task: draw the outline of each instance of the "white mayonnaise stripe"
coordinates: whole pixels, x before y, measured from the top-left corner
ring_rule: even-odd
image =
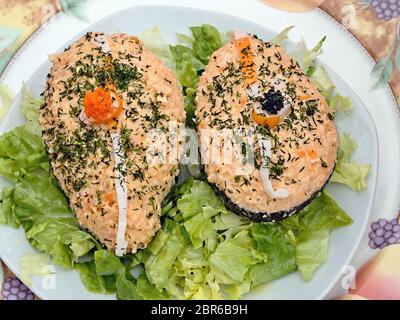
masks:
[[[121,140],[120,134],[114,131],[111,131],[111,136],[113,144],[113,149],[115,168],[114,167],[115,175],[115,182],[118,205],[118,225],[116,241],[116,247],[115,252],[117,256],[123,256],[126,252],[128,243],[125,237],[127,225],[127,217],[128,199],[126,179],[123,173],[124,173],[126,169],[123,152],[121,146],[120,140]],[[108,42],[107,35],[99,35],[94,40],[101,46],[103,53],[110,53],[111,49]]]
[[[272,183],[269,176],[269,169],[267,168],[268,162],[269,157],[270,159],[272,145],[269,137],[264,137],[260,134],[257,135],[262,159],[262,163],[260,169],[260,173],[264,189],[267,194],[271,197],[275,199],[281,199],[288,198],[289,194],[288,190],[284,189],[280,189],[274,190]]]
[[[120,135],[115,132],[111,132],[111,136],[113,144],[113,150],[115,166],[115,182],[118,204],[119,215],[118,216],[118,225],[116,241],[116,248],[115,252],[117,256],[122,256],[126,253],[127,243],[125,236],[127,224],[127,210],[128,204],[127,197],[128,199],[126,180],[124,175],[125,169],[124,155],[122,153],[120,141]]]

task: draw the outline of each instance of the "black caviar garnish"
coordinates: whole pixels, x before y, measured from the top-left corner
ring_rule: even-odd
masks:
[[[272,115],[277,115],[280,110],[284,108],[284,100],[282,94],[279,90],[275,91],[274,89],[270,89],[267,93],[264,93],[264,94],[261,101],[261,105],[263,110]]]

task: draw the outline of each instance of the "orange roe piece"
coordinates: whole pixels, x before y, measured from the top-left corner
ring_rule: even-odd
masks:
[[[316,160],[318,158],[318,154],[317,150],[313,149],[311,149],[306,151],[304,150],[298,150],[296,153],[298,157],[302,158],[306,156],[306,154],[308,158],[312,160]]]
[[[277,126],[281,121],[282,120],[280,116],[275,115],[271,116],[264,114],[257,113],[257,112],[253,107],[252,114],[253,120],[259,125],[264,126],[268,126],[269,128],[273,128]]]
[[[239,51],[240,59],[239,57],[240,69],[243,73],[244,79],[246,84],[251,84],[257,81],[256,72],[256,67],[254,61],[254,55],[251,48],[250,43],[250,37],[244,37],[236,40],[236,45]]]
[[[84,99],[84,113],[89,119],[92,124],[105,124],[109,123],[113,121],[119,116],[122,111],[122,105],[123,107],[122,99],[111,90],[107,90],[103,87],[99,87],[95,90],[86,92]],[[116,107],[115,102],[118,102]]]
[[[298,157],[303,158],[301,157],[305,157],[306,154],[304,150],[298,150],[296,153]]]
[[[313,160],[317,159],[318,155],[316,150],[315,149],[311,149],[307,151],[307,154],[310,159]]]
[[[308,100],[312,98],[312,96],[306,94],[301,96],[300,95],[300,99],[303,101]]]
[[[107,202],[111,204],[115,203],[117,200],[116,193],[115,191],[111,191],[104,195],[104,197],[106,201]]]

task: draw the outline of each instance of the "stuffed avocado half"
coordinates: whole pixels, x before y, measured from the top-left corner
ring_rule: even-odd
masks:
[[[88,230],[110,250],[115,250],[117,255],[134,252],[147,246],[159,228],[162,202],[173,186],[178,172],[178,162],[183,150],[180,146],[184,138],[185,109],[179,87],[173,71],[169,69],[135,37],[120,33],[112,35],[91,32],[80,38],[63,52],[51,56],[52,65],[44,95],[45,101],[40,113],[42,134],[55,177],[68,198],[80,226]],[[175,125],[174,135],[168,138],[170,145],[177,146],[172,161],[164,164],[150,162],[148,156],[153,145],[162,143],[159,132],[167,130],[171,124]],[[166,149],[167,157],[173,151]]]
[[[334,123],[334,116],[323,95],[304,73],[297,62],[288,55],[281,47],[245,34],[235,34],[234,39],[215,52],[200,79],[196,99],[196,122],[205,174],[208,180],[232,211],[242,214],[256,221],[274,221],[284,219],[298,211],[311,202],[326,185],[334,170],[338,154],[339,142],[338,133]]]

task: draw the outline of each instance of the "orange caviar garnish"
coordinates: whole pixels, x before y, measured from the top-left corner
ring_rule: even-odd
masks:
[[[303,158],[301,157],[305,157],[306,154],[304,150],[298,150],[296,153],[298,157]]]
[[[299,150],[296,152],[297,156],[301,158],[307,156],[311,160],[316,160],[318,158],[318,154],[317,150],[313,149],[311,149],[306,151],[304,150]]]
[[[92,124],[105,124],[109,123],[113,121],[119,116],[122,111],[123,104],[122,99],[111,90],[107,90],[103,87],[99,87],[95,90],[86,92],[84,99],[84,113],[89,119]]]
[[[316,150],[315,149],[311,149],[307,151],[308,157],[312,160],[316,160],[318,156],[318,154]]]
[[[111,204],[115,203],[116,202],[117,202],[116,192],[115,191],[111,191],[111,192],[106,193],[104,197],[106,201],[107,202]]]
[[[282,120],[280,116],[276,115],[271,116],[271,115],[257,113],[257,111],[253,107],[252,114],[253,120],[259,125],[264,126],[268,126],[269,128],[273,128],[277,126],[281,121]]]
[[[244,79],[246,84],[251,84],[257,81],[256,72],[256,67],[254,63],[254,55],[251,48],[250,44],[250,37],[244,37],[236,40],[236,45],[238,49],[240,58],[239,57],[240,69],[243,73]]]
[[[312,98],[312,96],[306,94],[301,96],[300,95],[300,99],[303,101],[308,100]]]

